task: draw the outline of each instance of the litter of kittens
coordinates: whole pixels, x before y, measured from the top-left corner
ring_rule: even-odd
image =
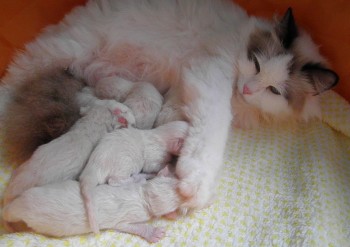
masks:
[[[344,72],[320,55],[317,42],[313,41],[299,19],[300,7],[297,3],[272,21],[248,16],[241,8],[229,1],[143,1],[127,1],[91,0],[83,7],[76,8],[55,26],[49,27],[14,58],[0,84],[0,122],[3,139],[1,145],[2,156],[0,174],[4,200],[1,214],[5,233],[10,230],[26,232],[5,234],[0,239],[0,245],[61,245],[65,246],[107,244],[145,246],[158,241],[163,246],[217,246],[274,245],[327,245],[346,246],[349,232],[350,193],[349,188],[350,107],[348,102],[330,89],[344,88]],[[121,232],[141,236],[144,240]],[[175,221],[164,220],[162,216]]]

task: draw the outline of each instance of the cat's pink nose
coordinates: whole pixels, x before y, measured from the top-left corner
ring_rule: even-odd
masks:
[[[248,95],[252,94],[252,93],[248,86],[244,85],[243,90],[243,94],[247,94]]]

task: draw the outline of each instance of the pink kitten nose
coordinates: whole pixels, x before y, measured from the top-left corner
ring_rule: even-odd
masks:
[[[243,94],[247,94],[248,95],[252,94],[252,93],[248,86],[244,85],[243,90]]]

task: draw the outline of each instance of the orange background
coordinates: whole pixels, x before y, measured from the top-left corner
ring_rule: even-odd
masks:
[[[269,18],[276,14],[283,15],[285,10],[290,6],[292,6],[297,23],[302,26],[309,32],[317,43],[322,45],[320,48],[322,53],[327,57],[334,68],[340,76],[340,82],[336,88],[339,93],[350,101],[350,1],[346,0],[322,0],[318,1],[308,0],[235,0],[251,14],[262,16]],[[23,48],[23,44],[33,39],[38,32],[48,24],[57,23],[70,9],[76,5],[82,4],[87,0],[0,0],[0,76],[2,76],[15,50]]]

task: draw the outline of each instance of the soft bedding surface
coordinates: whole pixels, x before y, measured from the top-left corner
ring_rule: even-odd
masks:
[[[350,246],[350,106],[345,100],[332,91],[322,95],[323,119],[307,124],[289,124],[272,128],[263,127],[256,130],[232,130],[227,145],[225,157],[225,164],[218,183],[218,195],[214,204],[207,208],[173,222],[162,219],[153,221],[152,224],[167,227],[167,236],[154,246],[305,246]],[[106,230],[97,236],[87,235],[60,239],[48,238],[40,235],[27,233],[7,234],[1,229],[0,246],[149,246],[147,242],[138,237]],[[12,170],[10,165],[1,163],[0,172],[0,192],[2,195]]]

